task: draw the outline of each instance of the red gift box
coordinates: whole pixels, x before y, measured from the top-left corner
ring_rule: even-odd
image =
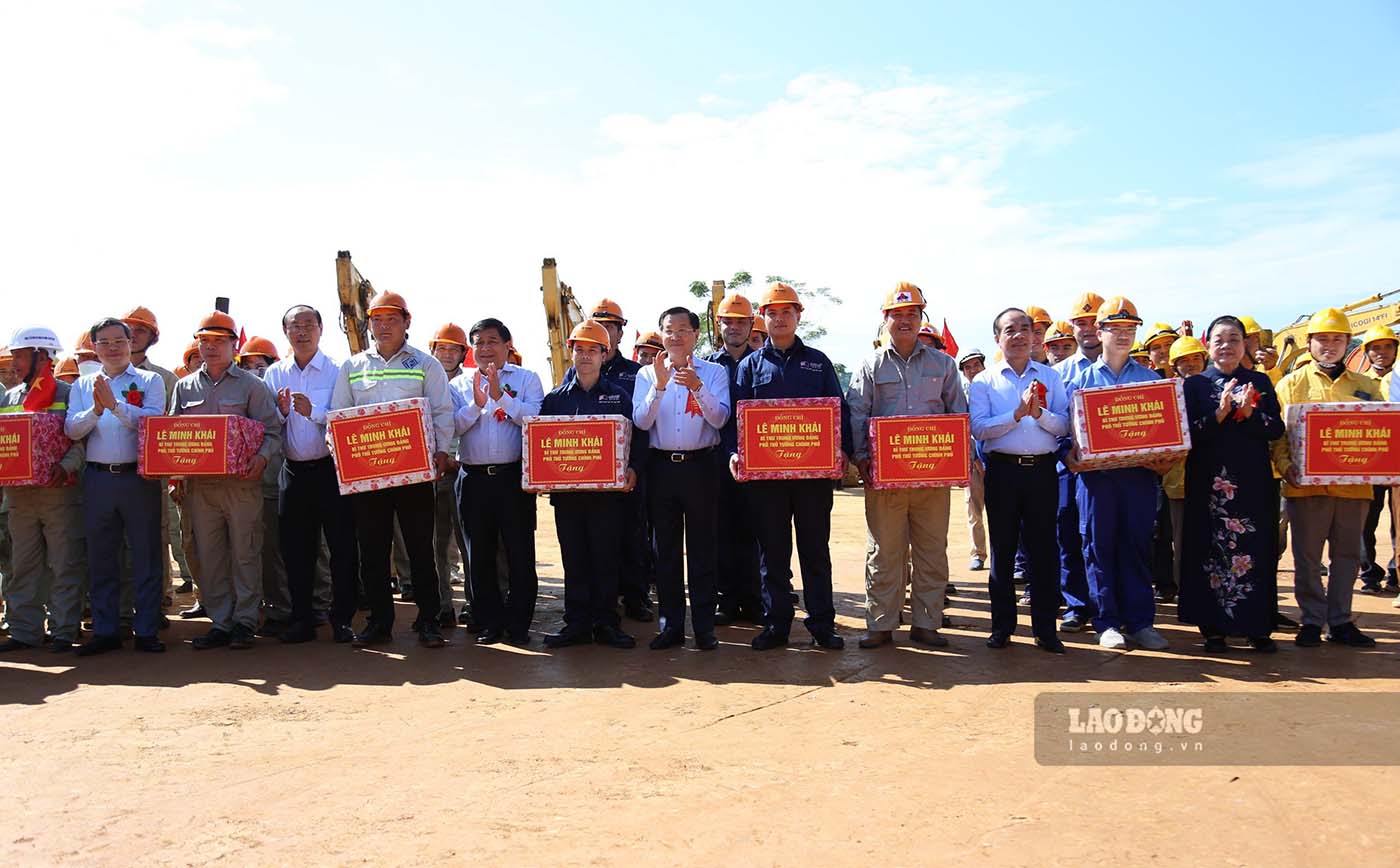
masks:
[[[1285,421],[1290,455],[1298,470],[1300,485],[1400,485],[1400,402],[1329,402],[1292,404],[1285,407]]]
[[[73,443],[64,433],[64,416],[48,412],[29,412],[0,414],[0,486],[48,486],[54,481],[54,469]]]
[[[737,408],[738,476],[739,481],[817,478],[841,478],[843,474],[841,446],[841,399],[835,397],[739,400]]]
[[[1081,469],[1086,471],[1143,466],[1163,458],[1184,456],[1190,449],[1190,439],[1181,378],[1157,381],[1080,389],[1074,392],[1072,415],[1074,440],[1078,449]]]
[[[182,415],[178,416],[145,416],[140,420],[138,447],[138,473],[147,478],[243,476],[247,474],[262,444],[265,430],[261,422],[238,415]]]
[[[869,419],[869,448],[871,464],[871,488],[886,489],[968,486],[970,480],[970,417],[966,413],[936,415],[875,417]]]
[[[412,398],[351,407],[328,412],[326,437],[333,454],[341,494],[358,493],[434,481],[438,476],[433,460],[435,440],[432,427],[430,406],[425,398]]]
[[[525,417],[522,426],[522,489],[529,491],[614,490],[625,488],[632,429],[632,423],[624,416],[607,414],[603,415],[550,415]]]

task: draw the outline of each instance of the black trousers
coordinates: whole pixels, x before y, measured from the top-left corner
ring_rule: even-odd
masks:
[[[793,573],[791,567],[794,533],[802,579],[803,603],[808,615],[803,623],[812,635],[833,632],[835,615],[829,542],[834,494],[833,481],[829,479],[757,480],[744,485],[762,551],[762,595],[767,625],[783,636],[788,636],[795,613],[791,598]]]
[[[639,474],[638,486],[631,492],[614,495],[620,500],[621,508],[618,518],[621,528],[619,590],[624,601],[629,604],[649,604],[651,579],[654,568],[646,504],[644,472]]]
[[[1376,535],[1380,519],[1390,487],[1386,486],[1373,486],[1374,494],[1363,526],[1362,541],[1361,578],[1366,582],[1379,583],[1387,579],[1394,580],[1396,576],[1396,561],[1393,556],[1387,565],[1383,566],[1376,561]],[[1390,529],[1390,536],[1393,549],[1396,541],[1393,522]],[[1390,509],[1395,510],[1396,505],[1392,496]]]
[[[685,631],[686,583],[688,577],[692,629],[696,635],[712,633],[715,627],[717,567],[716,553],[718,484],[711,452],[692,454],[682,461],[671,461],[673,453],[652,449],[648,463],[648,508],[657,546],[657,582],[660,630]],[[682,564],[683,549],[685,553],[685,570]]]
[[[1014,458],[1002,458],[999,453],[988,453],[984,483],[991,556],[989,591],[993,631],[1015,632],[1017,615],[1015,584],[1013,574],[1017,548],[1023,543],[1028,559],[1027,582],[1031,590],[1032,631],[1035,636],[1054,636],[1060,603],[1059,572],[1059,553],[1056,538],[1056,518],[1059,496],[1054,456],[1045,456],[1031,464],[1022,465]]]
[[[288,460],[283,464],[279,482],[278,516],[280,549],[287,573],[293,620],[303,623],[313,623],[313,598],[322,533],[329,547],[333,594],[331,620],[333,625],[349,627],[357,609],[359,570],[354,511],[351,498],[340,494],[333,460],[328,456],[322,459],[307,461]]]
[[[1158,489],[1157,509],[1152,546],[1151,567],[1155,591],[1175,594],[1178,590],[1173,574],[1174,556],[1173,529],[1169,501],[1163,489]]]
[[[536,495],[521,490],[521,466],[518,461],[507,464],[462,466],[459,479],[461,521],[469,548],[473,614],[482,628],[503,630],[513,635],[527,634],[532,620],[538,593],[538,578],[535,559]],[[497,566],[498,541],[505,545],[508,573],[508,597],[503,599],[498,581]]]
[[[436,622],[440,611],[439,581],[434,561],[433,538],[435,519],[435,495],[432,481],[415,484],[350,495],[360,550],[361,577],[370,611],[370,622],[374,627],[391,628],[394,621],[394,606],[390,582],[394,519],[398,518],[410,565],[412,585],[421,623]]]
[[[758,611],[762,608],[759,546],[746,489],[734,480],[728,469],[728,453],[718,449],[713,472],[719,480],[717,541],[718,593],[718,608],[731,614],[743,609]]]
[[[551,496],[564,571],[564,620],[568,631],[582,631],[601,626],[617,627],[620,622],[617,610],[618,581],[621,562],[624,512],[628,507],[626,494],[611,492],[559,492]]]

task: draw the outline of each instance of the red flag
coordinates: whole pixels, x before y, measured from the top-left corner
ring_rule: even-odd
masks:
[[[25,412],[39,412],[45,410],[53,403],[56,393],[57,382],[53,374],[53,365],[51,360],[45,359],[31,382],[30,387],[22,403]]]
[[[237,347],[240,351],[246,342],[247,338],[244,329],[240,327]]]
[[[956,360],[958,353],[958,344],[951,333],[945,317],[943,324],[942,336],[945,346],[945,352]]]

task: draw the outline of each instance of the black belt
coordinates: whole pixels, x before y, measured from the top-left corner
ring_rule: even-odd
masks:
[[[333,458],[329,455],[321,458],[306,460],[299,460],[287,458],[284,462],[288,465],[296,467],[313,467],[323,465],[330,463],[333,464]]]
[[[651,457],[658,460],[668,460],[672,463],[682,463],[711,455],[715,447],[706,447],[701,449],[691,450],[674,450],[652,449]]]
[[[86,462],[86,467],[101,472],[116,474],[137,472],[139,464],[135,462],[115,464],[106,464],[95,462]]]
[[[994,460],[998,463],[1027,467],[1033,467],[1045,463],[1054,463],[1058,458],[1055,453],[1046,453],[1030,455],[1023,455],[994,452],[990,452],[985,454],[989,460]]]
[[[514,469],[518,471],[521,464],[520,460],[508,463],[498,464],[472,465],[462,465],[463,469],[469,473],[483,473],[489,476],[495,476],[502,472]]]

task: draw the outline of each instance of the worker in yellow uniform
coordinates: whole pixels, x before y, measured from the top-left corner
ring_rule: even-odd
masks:
[[[1166,323],[1158,322],[1153,324],[1153,330],[1142,343],[1149,356],[1148,366],[1166,378],[1172,377],[1173,372],[1170,360],[1170,348],[1179,337],[1178,331]]]
[[[1031,349],[1031,359],[1042,364],[1049,363],[1045,344],[1045,340],[1049,330],[1054,325],[1054,321],[1046,309],[1035,305],[1029,305],[1025,308],[1025,312],[1032,322]]]
[[[1156,601],[1161,602],[1172,602],[1179,591],[1185,504],[1185,470],[1186,460],[1184,456],[1163,476],[1162,485],[1167,504],[1172,557],[1169,581],[1159,581],[1156,590]],[[1184,380],[1205,370],[1207,359],[1206,347],[1199,339],[1192,336],[1182,336],[1170,345],[1168,360],[1173,375]]]
[[[1361,632],[1352,621],[1352,596],[1361,554],[1361,534],[1372,493],[1371,485],[1302,485],[1285,436],[1273,444],[1273,463],[1284,479],[1283,493],[1293,536],[1295,591],[1303,622],[1295,641],[1302,648],[1320,645],[1324,628],[1330,642],[1361,648],[1374,647],[1375,641]],[[1302,403],[1375,401],[1381,399],[1380,385],[1374,378],[1346,370],[1345,357],[1351,338],[1351,325],[1346,315],[1335,308],[1325,308],[1312,315],[1307,326],[1307,342],[1312,361],[1282,378],[1277,388],[1281,407]],[[1330,556],[1328,583],[1324,589],[1320,567],[1324,543]]]
[[[1371,594],[1400,591],[1394,554],[1396,535],[1391,534],[1392,556],[1386,567],[1376,561],[1376,532],[1387,495],[1392,489],[1388,486],[1373,486],[1373,498],[1363,526],[1361,572],[1359,577],[1362,581],[1361,592]],[[1390,377],[1394,366],[1400,341],[1389,326],[1378,324],[1368,329],[1362,339],[1362,349],[1370,365],[1370,374],[1378,380],[1384,381]],[[1395,500],[1391,498],[1391,511],[1395,511]]]

